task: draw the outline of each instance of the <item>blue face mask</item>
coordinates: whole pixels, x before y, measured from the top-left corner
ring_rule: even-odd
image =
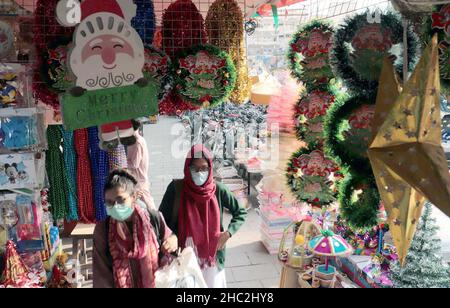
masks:
[[[131,206],[131,204],[118,204],[116,203],[113,207],[107,206],[106,209],[107,214],[114,219],[118,221],[122,222],[130,218],[134,211],[134,210]]]
[[[195,172],[191,170],[191,176],[194,183],[198,186],[203,186],[207,181],[209,177],[209,172],[207,171]]]

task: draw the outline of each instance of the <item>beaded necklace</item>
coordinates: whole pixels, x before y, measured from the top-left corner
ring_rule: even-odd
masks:
[[[50,125],[47,129],[48,150],[46,152],[46,168],[50,185],[49,194],[49,199],[51,206],[50,210],[53,216],[54,220],[64,219],[68,213],[68,190],[66,186],[67,180],[63,154],[61,150],[62,136],[59,125]]]
[[[118,169],[125,169],[128,167],[127,163],[127,159],[125,147],[121,144],[118,145],[118,146],[113,149],[109,150],[108,153],[109,162],[110,170],[111,171]]]
[[[78,207],[79,218],[84,223],[95,223],[95,211],[93,199],[93,186],[91,174],[91,168],[89,158],[88,135],[87,129],[74,130],[74,143],[77,154],[77,185]]]
[[[89,143],[91,164],[92,172],[94,199],[96,220],[98,222],[104,221],[107,217],[105,205],[104,192],[104,188],[107,176],[109,171],[108,160],[108,154],[104,151],[99,148],[99,144],[98,127],[92,127],[88,129]]]
[[[72,131],[67,131],[61,126],[60,128],[62,133],[63,139],[63,150],[67,180],[67,184],[69,191],[68,197],[69,207],[69,212],[67,216],[67,221],[77,221],[78,219],[77,197],[76,180],[76,153],[74,147],[74,136]]]

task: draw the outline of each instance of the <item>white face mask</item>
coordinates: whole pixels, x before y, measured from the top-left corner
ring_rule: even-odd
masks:
[[[196,172],[191,170],[191,175],[192,179],[197,186],[203,186],[207,181],[209,176],[209,172],[207,171]]]

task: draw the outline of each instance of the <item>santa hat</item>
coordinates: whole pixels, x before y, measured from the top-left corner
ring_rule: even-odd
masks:
[[[89,39],[95,35],[110,34],[125,36],[127,38],[135,32],[130,25],[131,20],[136,14],[136,6],[132,0],[85,0],[80,3],[81,19],[78,25],[75,36],[78,43]],[[58,16],[68,14],[66,10],[57,11],[58,20],[64,20],[64,16]]]
[[[135,16],[136,10],[136,5],[130,0],[104,0],[100,1],[96,0],[84,0],[81,4],[81,21],[77,28],[75,36],[76,44],[82,44],[88,41],[93,37],[101,35],[117,35],[122,37],[126,40],[134,39],[138,40],[139,38],[138,34],[132,27],[130,23],[131,19]]]

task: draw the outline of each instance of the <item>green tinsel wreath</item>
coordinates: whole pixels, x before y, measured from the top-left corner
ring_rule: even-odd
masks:
[[[231,59],[227,53],[214,46],[208,45],[199,45],[179,52],[175,58],[174,63],[176,90],[184,100],[198,106],[211,107],[216,106],[226,100],[234,88],[236,80],[236,72],[235,67]],[[225,62],[223,66],[218,67],[213,73],[204,73],[198,74],[190,71],[189,69],[183,68],[181,62],[190,56],[197,56],[199,52],[203,52],[208,55]],[[200,81],[202,84],[206,83],[207,87],[200,85]]]
[[[343,127],[351,114],[351,113],[364,105],[374,105],[375,99],[362,96],[359,96],[348,99],[337,99],[334,105],[329,110],[324,122],[325,146],[325,153],[341,166],[348,168],[352,168],[356,173],[363,174],[371,173],[372,171],[370,162],[368,158],[352,153],[342,133]]]
[[[431,40],[434,34],[438,33],[438,39],[440,46],[440,61],[441,83],[441,92],[447,96],[450,96],[450,33],[446,34],[445,29],[433,28],[432,24],[434,19],[436,19],[435,15],[430,15],[425,20],[422,31],[422,44],[426,46]],[[434,14],[438,14],[446,7],[447,9],[450,8],[450,4],[445,5],[437,6],[433,9]],[[444,77],[441,75],[443,74],[447,75]]]
[[[350,172],[346,172],[344,180],[340,183],[339,188],[340,190],[338,199],[341,207],[341,215],[347,222],[351,228],[362,229],[367,229],[377,225],[378,223],[378,214],[380,202],[380,198],[373,174],[369,176],[363,175],[358,175]]]
[[[304,115],[300,113],[298,109],[299,105],[308,95],[308,94],[316,90],[329,93],[333,97],[333,101],[330,105],[327,110],[328,111],[337,99],[342,99],[345,97],[347,97],[346,94],[340,91],[339,85],[333,82],[328,83],[330,84],[323,84],[316,87],[310,91],[305,90],[300,94],[300,98],[296,105],[294,112],[294,118],[296,135],[299,140],[303,140],[307,145],[309,149],[321,148],[324,140],[323,127],[314,131],[310,130],[312,124],[317,126],[324,121],[325,115],[321,116],[317,116],[311,119],[309,119]]]
[[[369,11],[353,16],[345,20],[341,28],[336,31],[334,38],[334,47],[331,53],[331,63],[337,76],[342,78],[349,91],[357,95],[376,95],[378,84],[378,77],[373,80],[369,80],[360,75],[351,65],[351,49],[349,45],[359,30],[363,27],[369,24],[367,18]],[[389,12],[381,15],[381,28],[392,33],[391,37],[393,46],[403,42],[403,27],[400,16],[395,13]],[[416,57],[417,41],[416,37],[410,27],[407,34],[408,69],[413,69],[413,65]],[[400,55],[396,62],[396,67],[399,73],[402,73],[403,67],[402,55]],[[365,61],[360,61],[363,69],[373,62],[368,59]],[[380,64],[383,58],[384,53],[379,52],[377,59]]]
[[[311,86],[316,86],[321,83],[325,85],[332,79],[335,78],[329,62],[329,55],[331,44],[328,46],[320,53],[311,57],[302,54],[295,48],[299,41],[303,41],[308,42],[311,32],[315,30],[320,30],[322,33],[332,35],[335,31],[327,22],[315,20],[300,28],[295,34],[289,44],[289,48],[287,57],[290,70],[293,77],[304,83],[307,88]],[[304,69],[301,62],[307,57],[311,60],[318,60],[320,56],[325,58],[326,64],[322,69]]]
[[[291,190],[298,200],[310,203],[315,206],[326,206],[336,200],[335,196],[336,190],[333,186],[333,182],[321,175],[309,175],[303,174],[297,178],[295,175],[300,167],[296,166],[294,160],[305,154],[310,155],[313,151],[306,148],[302,148],[293,154],[290,160],[289,160],[286,172],[287,183]],[[315,184],[320,186],[320,192],[310,192],[305,188],[309,185],[313,185]],[[331,168],[333,173],[337,171],[337,166],[333,162],[329,161],[333,166]],[[325,155],[325,159],[329,159]]]

